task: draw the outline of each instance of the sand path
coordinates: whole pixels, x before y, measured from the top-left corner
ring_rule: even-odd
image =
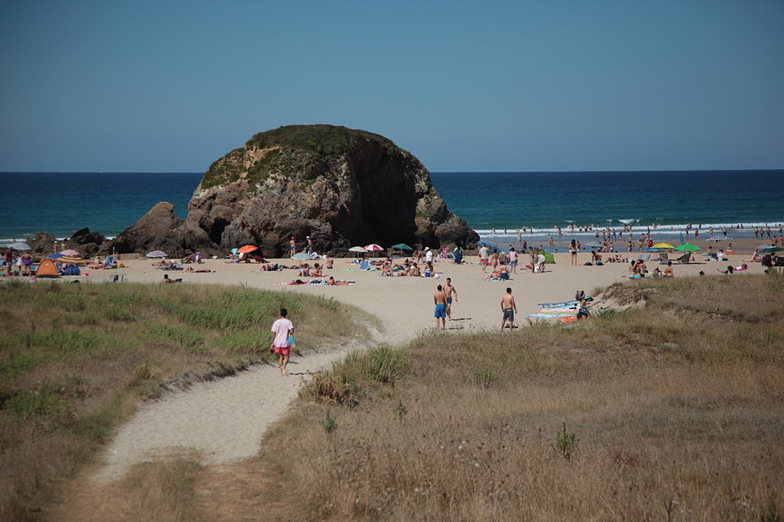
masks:
[[[434,328],[432,296],[436,286],[450,276],[459,294],[453,309],[453,320],[447,323],[448,332],[484,331],[499,328],[501,318],[500,299],[507,286],[511,287],[517,300],[519,317],[539,311],[538,303],[572,299],[576,289],[584,289],[587,294],[616,282],[625,281],[628,268],[626,264],[608,264],[602,267],[570,266],[568,254],[556,254],[557,265],[548,265],[548,271],[542,274],[520,272],[509,282],[486,281],[474,257],[467,259],[468,264],[437,263],[440,279],[378,277],[378,272],[358,272],[344,260],[337,260],[335,270],[330,273],[337,279],[357,281],[352,286],[278,286],[274,284],[294,279],[296,271],[262,272],[256,264],[228,264],[220,260],[209,260],[202,266],[214,270],[210,273],[175,273],[185,282],[236,285],[323,295],[353,305],[377,315],[383,323],[383,331],[375,333],[375,341],[398,345]],[[220,465],[251,457],[257,453],[266,428],[281,417],[296,397],[299,383],[312,372],[328,367],[352,350],[366,348],[357,343],[339,347],[313,347],[302,356],[291,358],[289,378],[281,377],[276,366],[262,365],[228,378],[195,384],[189,390],[173,392],[143,407],[117,431],[104,456],[104,464],[92,478],[101,482],[115,481],[133,464],[184,450],[200,452],[202,464]],[[127,268],[122,271],[128,281],[155,283],[161,280],[164,273],[152,267],[150,260],[124,260]],[[718,278],[718,262],[676,266],[676,275],[695,275],[701,270]],[[94,270],[87,278],[101,283],[108,273]],[[729,262],[737,266],[745,256],[735,255]],[[751,267],[753,274],[762,271],[758,264]]]

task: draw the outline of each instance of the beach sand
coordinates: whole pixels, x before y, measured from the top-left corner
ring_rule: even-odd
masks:
[[[464,264],[458,265],[449,260],[440,260],[434,265],[439,278],[381,277],[379,271],[360,271],[347,259],[335,258],[335,268],[325,273],[337,280],[356,281],[346,286],[279,285],[297,279],[297,270],[264,272],[258,264],[228,263],[222,259],[208,259],[193,269],[210,269],[210,273],[167,272],[153,266],[153,260],[125,254],[120,261],[126,267],[116,270],[87,270],[89,275],[79,277],[82,282],[103,283],[107,277],[120,274],[128,281],[154,284],[162,282],[164,273],[187,284],[239,285],[282,292],[297,292],[333,298],[376,315],[382,320],[383,330],[375,333],[376,341],[399,345],[423,333],[435,331],[433,293],[449,276],[457,291],[457,301],[452,304],[452,320],[446,323],[447,334],[500,330],[502,314],[500,301],[507,287],[512,288],[518,308],[515,324],[526,325],[525,315],[538,313],[541,303],[571,300],[578,289],[589,295],[614,283],[637,284],[628,278],[628,263],[607,263],[603,266],[583,266],[590,258],[590,253],[579,253],[580,266],[571,266],[569,253],[558,253],[542,274],[519,268],[509,281],[486,281],[476,256],[466,256]],[[325,346],[304,347],[303,357],[293,357],[289,367],[292,377],[281,377],[276,366],[263,365],[216,382],[201,383],[186,391],[172,393],[142,409],[116,433],[105,455],[103,467],[92,477],[102,482],[118,479],[131,464],[187,449],[200,451],[202,464],[213,465],[229,463],[255,455],[266,428],[284,414],[288,405],[296,398],[298,383],[311,372],[324,368],[350,351],[364,347],[354,345],[337,348]],[[751,240],[742,243],[733,242],[735,249],[725,262],[708,261],[699,251],[691,264],[674,264],[675,277],[697,276],[701,270],[708,277],[728,277],[718,271],[750,259],[758,241]],[[763,273],[760,263],[748,263],[749,269],[731,277]],[[647,268],[664,268],[652,253]],[[286,259],[270,261],[290,266],[296,263]],[[640,252],[621,254],[636,259]],[[527,264],[528,256],[521,256],[521,265]],[[723,245],[710,243],[715,252]],[[709,243],[699,242],[700,246],[706,249]],[[593,307],[604,306],[600,299]]]

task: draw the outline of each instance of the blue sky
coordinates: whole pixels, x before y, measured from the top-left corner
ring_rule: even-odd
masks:
[[[288,124],[328,123],[380,133],[417,156],[431,171],[521,171],[743,169],[784,168],[784,2],[778,0],[582,1],[439,2],[305,1],[149,2],[2,0],[0,8],[0,171],[204,172],[218,157],[241,145],[255,133]]]

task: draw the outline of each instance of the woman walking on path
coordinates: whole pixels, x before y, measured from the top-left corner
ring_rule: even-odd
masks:
[[[287,319],[287,308],[281,308],[280,313],[280,318],[273,323],[271,330],[273,333],[273,339],[271,344],[270,351],[279,355],[279,366],[282,376],[287,376],[286,368],[290,355],[291,347],[289,343],[289,337],[294,330],[293,323]]]

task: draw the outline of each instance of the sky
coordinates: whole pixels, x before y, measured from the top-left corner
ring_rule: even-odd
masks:
[[[333,124],[379,133],[415,155],[432,172],[772,169],[784,169],[784,3],[780,0],[711,0],[609,1],[561,0],[464,2],[416,1],[161,1],[0,0],[0,172],[205,172],[216,159],[245,143],[253,134],[288,124]]]

